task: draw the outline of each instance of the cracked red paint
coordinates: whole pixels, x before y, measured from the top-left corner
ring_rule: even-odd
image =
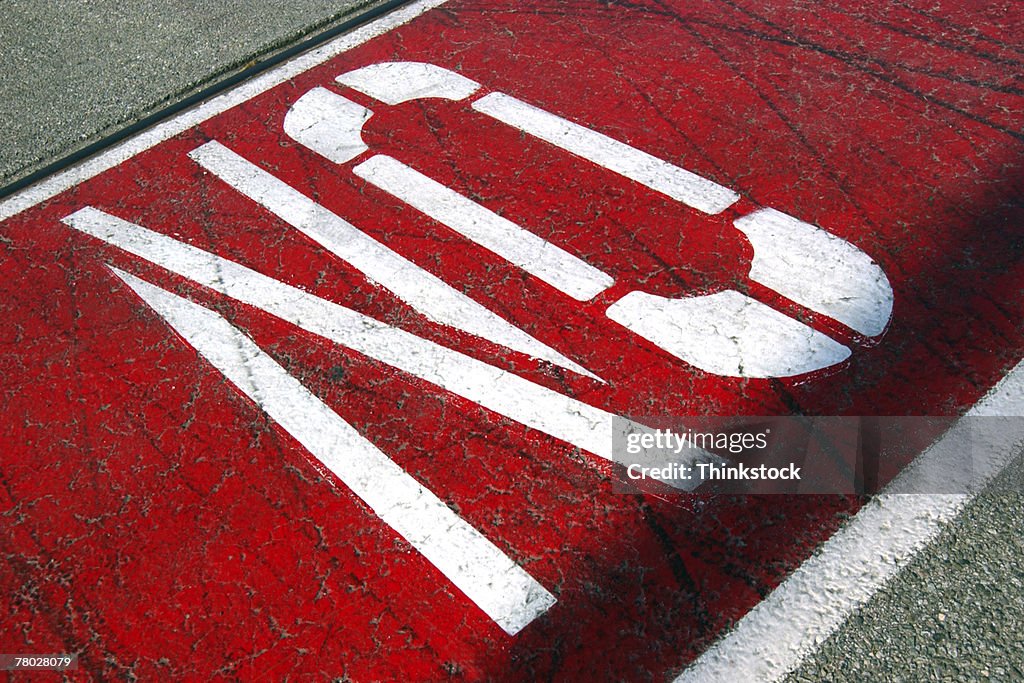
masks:
[[[0,358],[4,436],[1,481],[0,652],[81,652],[80,678],[343,677],[358,680],[664,679],[685,665],[801,562],[860,502],[838,497],[693,498],[678,506],[652,497],[613,495],[605,461],[160,269],[64,226],[59,219],[87,205],[174,237],[612,412],[623,414],[958,414],[1022,357],[1021,85],[1011,73],[1022,61],[1020,13],[956,4],[778,7],[735,1],[695,10],[661,2],[629,4],[519,3],[514,10],[470,1],[450,3],[226,112],[2,224]],[[431,62],[620,139],[740,192],[739,205],[708,218],[449,101],[376,107],[363,137],[372,150],[391,154],[603,269],[620,283],[595,302],[580,305],[284,137],[282,118],[299,95],[359,66],[394,60]],[[738,286],[753,254],[730,220],[768,205],[830,230],[877,259],[893,284],[895,308],[888,332],[874,343],[800,309],[809,321],[853,348],[850,360],[817,376],[769,380],[718,377],[694,369],[606,319],[603,309],[630,289],[681,297]],[[248,334],[317,396],[534,576],[559,602],[515,637],[507,635],[173,332],[104,266],[108,263],[215,309]],[[601,377],[606,386],[433,323],[195,165],[186,154],[211,138],[222,142]]]

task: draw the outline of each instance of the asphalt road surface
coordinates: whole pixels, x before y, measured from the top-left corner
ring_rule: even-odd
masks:
[[[6,77],[0,83],[0,120],[4,120],[4,142],[0,152],[0,184],[4,185],[107,134],[114,132],[149,114],[313,34],[323,31],[376,4],[369,0],[342,2],[236,2],[216,4],[184,2],[121,3],[109,1],[45,3],[15,0],[5,4],[0,23],[0,40]]]
[[[791,681],[962,681],[985,680],[1011,681],[1024,679],[1024,568],[1019,561],[1024,553],[1024,497],[1020,493],[1024,478],[1024,466],[1019,458],[919,555],[786,680]]]

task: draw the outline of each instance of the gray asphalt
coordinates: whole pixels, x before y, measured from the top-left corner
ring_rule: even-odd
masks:
[[[163,2],[5,0],[0,17],[0,57],[5,73],[0,85],[0,186],[34,170],[285,47],[341,21],[373,3],[366,0],[298,0],[210,2],[167,1]],[[975,500],[963,515],[789,678],[789,682],[822,681],[1024,680],[1024,497],[1021,493],[1024,467],[1020,462],[1003,475],[1003,481]]]
[[[312,33],[326,29],[379,2],[375,0],[233,0],[224,3],[177,0],[126,2],[119,0],[4,0],[0,14],[0,62],[3,66],[0,95],[0,187],[25,176],[31,172],[204,87]]]
[[[886,682],[951,681],[1024,681],[1024,485],[1024,460],[1018,458],[982,494],[890,583],[881,590],[788,679],[786,683],[804,683],[814,681]]]

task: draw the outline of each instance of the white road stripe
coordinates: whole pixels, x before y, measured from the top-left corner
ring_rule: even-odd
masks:
[[[322,87],[315,87],[307,92],[290,107],[284,119],[283,130],[291,138],[338,164],[351,160],[369,149],[363,140],[360,133],[364,124],[373,115],[372,111],[344,97]]]
[[[851,355],[848,348],[810,327],[734,290],[725,290],[714,294],[677,299],[635,291],[624,296],[607,309],[608,317],[697,368],[723,376],[748,377],[788,377],[813,371],[839,363]]]
[[[61,220],[66,224],[229,297],[261,309],[295,325],[463,397],[504,416],[572,444],[602,458],[612,459],[612,414],[566,396],[501,369],[303,291],[228,260],[87,206]]]
[[[734,191],[617,140],[569,121],[561,117],[502,93],[492,93],[473,102],[473,108],[498,120],[548,142],[705,213],[716,214],[731,206],[740,196]]]
[[[188,156],[239,192],[267,209],[386,289],[433,321],[461,329],[482,338],[595,379],[600,379],[568,358],[518,328],[432,274],[383,245],[340,217],[218,142],[212,141],[193,150]]]
[[[319,460],[388,525],[403,537],[505,631],[514,635],[555,603],[555,597],[481,534],[354,429],[239,330],[216,313],[119,270],[111,269],[208,361]]]
[[[613,284],[614,279],[581,259],[421,173],[386,155],[376,155],[352,169],[355,174],[464,236],[472,240],[573,298],[582,301],[589,300]]]
[[[735,220],[734,224],[749,240],[754,251],[750,274],[752,279],[817,312],[833,318],[867,336],[876,336],[884,330],[891,316],[893,305],[892,288],[882,268],[863,251],[846,241],[818,227],[771,208],[764,208]]]
[[[409,22],[429,10],[444,4],[448,0],[418,0],[400,8],[243,83],[234,88],[147,130],[101,153],[37,183],[0,202],[0,221],[5,220],[119,164],[132,157],[272,88],[376,37]]]
[[[480,88],[479,84],[448,69],[427,63],[402,61],[372,64],[340,75],[335,80],[368,96],[390,105],[394,105],[415,99],[428,98],[439,98],[451,100],[459,100],[470,96]]]
[[[710,648],[676,679],[676,683],[777,681],[791,671],[904,566],[957,515],[979,490],[1017,455],[1024,444],[1024,418],[1007,419],[1002,429],[983,429],[988,442],[972,444],[975,457],[974,486],[969,494],[899,494],[906,480],[914,480],[920,470],[933,470],[932,462],[957,462],[964,457],[959,423],[892,482],[885,492],[871,500],[847,525],[821,546],[818,552],[736,624],[732,631]],[[1024,363],[1020,364],[968,412],[966,416],[1024,416]],[[972,430],[971,438],[977,439],[977,430]]]

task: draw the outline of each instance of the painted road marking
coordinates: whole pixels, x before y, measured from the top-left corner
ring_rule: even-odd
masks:
[[[515,634],[555,603],[555,598],[519,566],[334,412],[240,331],[216,313],[112,267],[113,272],[134,291],[209,362],[317,458],[385,522],[412,545],[511,636]]]
[[[566,294],[580,301],[586,301],[596,296],[613,284],[612,278],[564,250],[411,168],[386,155],[378,155],[352,168],[355,174],[502,257]]]
[[[854,519],[823,544],[818,551],[677,678],[675,683],[706,683],[730,681],[755,683],[780,680],[816,649],[856,610],[907,564],[954,519],[974,496],[1021,452],[1024,437],[1024,361],[1004,377],[995,388],[965,414],[967,418],[981,416],[1014,418],[1001,421],[999,427],[984,430],[990,441],[974,444],[976,469],[969,494],[900,494],[906,480],[913,480],[921,469],[934,476],[943,470],[930,463],[949,461],[957,473],[964,455],[960,433],[966,420],[952,427],[946,435],[931,447],[858,512]],[[916,483],[911,490],[922,490]]]
[[[306,93],[290,107],[283,124],[283,130],[294,140],[318,152],[336,163],[343,163],[356,157],[369,149],[359,134],[363,126],[372,115],[372,111],[323,87],[316,87]]]
[[[4,575],[41,588],[24,623],[50,612],[88,665],[93,644],[112,656],[91,658],[97,678],[116,676],[113,660],[138,662],[139,675],[159,675],[161,657],[123,630],[166,629],[159,645],[192,667],[181,675],[321,670],[326,657],[354,680],[585,677],[600,669],[617,678],[663,679],[691,660],[784,580],[860,503],[844,499],[708,497],[672,504],[653,495],[615,495],[596,431],[610,415],[962,412],[1020,358],[1020,269],[1003,223],[974,220],[1006,204],[1008,182],[991,150],[1006,150],[1004,134],[975,120],[1014,111],[1014,98],[970,120],[847,66],[808,59],[806,24],[793,23],[802,46],[750,44],[757,20],[722,7],[690,9],[703,23],[667,22],[638,8],[597,6],[573,19],[454,2],[308,73],[291,65],[2,204],[3,229],[0,289],[4,317],[5,412],[11,415],[0,500],[15,551],[59,565],[69,582]],[[353,493],[324,485],[310,456],[281,430],[264,428],[252,401],[214,376],[186,342],[145,313],[103,264],[110,263],[160,286],[208,287],[220,310],[339,416],[559,598],[512,639],[448,581],[425,581],[435,570],[420,553],[387,546]],[[608,381],[605,385],[513,357],[496,360],[494,347],[413,315],[386,326],[395,300],[187,158],[187,153],[216,139],[404,257],[429,253],[431,274]],[[526,228],[541,224],[547,206],[559,247],[616,280],[599,302],[581,305],[359,179],[284,132],[286,112],[311,91],[322,109],[348,108],[335,124],[360,131],[330,153],[355,166],[359,155],[387,155]],[[853,350],[827,372],[768,380],[710,375],[643,341],[598,310],[633,287],[671,303],[706,295],[747,296]],[[735,188],[738,200],[718,215],[704,214],[457,102],[492,87],[575,121],[593,123],[644,150]],[[852,289],[871,306],[847,308],[819,293],[800,300],[770,283],[788,268],[810,282],[822,275],[785,259],[784,247],[807,223],[738,224],[768,204],[827,228],[884,272],[893,296],[868,272]],[[348,105],[336,77],[394,61],[448,66],[466,77],[386,84],[384,95],[412,106]],[[117,556],[118,609],[136,621],[107,618],[100,631],[84,626],[83,614],[104,616],[112,581],[84,558]],[[899,160],[900,172],[921,180],[893,196],[885,165],[865,149]],[[143,228],[97,227],[98,242],[61,223],[114,218]],[[924,88],[928,80],[894,63],[885,76]],[[155,575],[150,561],[172,547],[174,576]],[[197,635],[186,617],[241,626]],[[837,27],[814,38],[829,42],[874,35]],[[949,81],[953,101],[973,102],[970,83]],[[176,581],[184,590],[153,608],[152,594]],[[975,66],[962,54],[944,63],[954,74]],[[103,173],[36,207],[43,198],[99,171]],[[294,643],[321,643],[316,664]],[[888,336],[869,343],[839,325]],[[164,501],[188,503],[201,513],[195,520]],[[126,539],[146,545],[147,553],[123,554]],[[471,404],[481,397],[497,402],[488,413]],[[509,379],[481,359],[516,369]],[[560,72],[567,53],[583,68]],[[426,354],[423,359],[398,359],[403,348]],[[211,520],[232,537],[211,537]]]
[[[301,232],[434,321],[461,329],[498,344],[596,379],[594,375],[558,352],[522,331],[425,270],[381,244],[351,224],[216,141],[212,141],[190,152],[191,158],[239,192],[264,207]]]
[[[815,371],[837,364],[850,356],[850,351],[846,346],[752,298],[731,289],[714,294],[682,299],[667,298],[638,291],[626,295],[606,310],[608,317],[697,367],[719,375],[742,377],[787,377]]]
[[[739,291],[728,291],[679,299],[635,291],[619,299],[607,311],[609,318],[699,369],[722,376],[760,378],[796,376],[836,365],[851,356],[849,347]],[[892,289],[882,269],[861,250],[821,229],[772,209],[763,209],[737,219],[733,225],[747,236],[756,253],[748,277],[794,301],[873,337],[881,333],[892,315]],[[353,168],[353,173],[570,296],[585,302],[614,284],[614,279],[568,252],[387,155],[377,155]],[[737,193],[652,155],[497,91],[472,102],[475,110],[709,215],[720,213],[740,199]],[[349,162],[368,150],[361,133],[374,112],[320,86],[305,93],[288,109],[283,128],[291,138],[337,164]],[[420,62],[384,62],[339,75],[335,81],[392,105],[423,98],[468,99],[481,85],[447,69]]]
[[[497,92],[484,96],[471,104],[475,110],[557,146],[571,153],[666,195],[691,207],[710,214],[719,213],[735,203],[740,196],[731,190],[631,146],[505,94]],[[391,62],[372,65],[338,76],[336,81],[390,105],[428,97],[458,100],[470,97],[480,88],[479,84],[449,70],[430,64],[411,62]]]
[[[119,164],[205,121],[261,94],[337,56],[409,22],[426,12],[450,0],[415,0],[415,1],[318,48],[312,50],[168,120],[140,133],[105,152],[32,185],[0,202],[0,221],[6,220],[89,179],[115,167]]]
[[[492,93],[472,103],[474,109],[559,147],[705,213],[712,214],[719,213],[735,203],[740,196],[731,190],[631,146],[502,93]]]
[[[64,223],[231,298],[256,307],[311,332],[440,387],[506,417],[560,439],[600,457],[611,460],[613,414],[466,355],[368,317],[346,307],[325,300],[240,265],[87,206],[63,219]]]
[[[478,83],[452,71],[432,64],[417,62],[386,62],[371,65],[340,75],[334,80],[387,104],[392,105],[423,98],[438,98],[450,100],[460,100],[472,96],[480,87]]]
[[[892,288],[883,270],[864,252],[821,229],[773,209],[765,208],[737,219],[734,224],[750,241],[755,253],[749,274],[752,279],[813,310],[836,320],[867,336],[877,336],[883,332],[891,317],[893,302]]]
[[[432,492],[427,491],[218,314],[116,269],[111,269],[188,341],[196,350],[282,426],[509,634],[515,634],[554,603],[552,596],[473,528],[456,517]],[[227,260],[88,207],[62,219],[68,225],[223,294],[266,311],[300,327],[429,381],[501,414],[609,459],[612,442],[612,415],[464,355],[326,301]]]

